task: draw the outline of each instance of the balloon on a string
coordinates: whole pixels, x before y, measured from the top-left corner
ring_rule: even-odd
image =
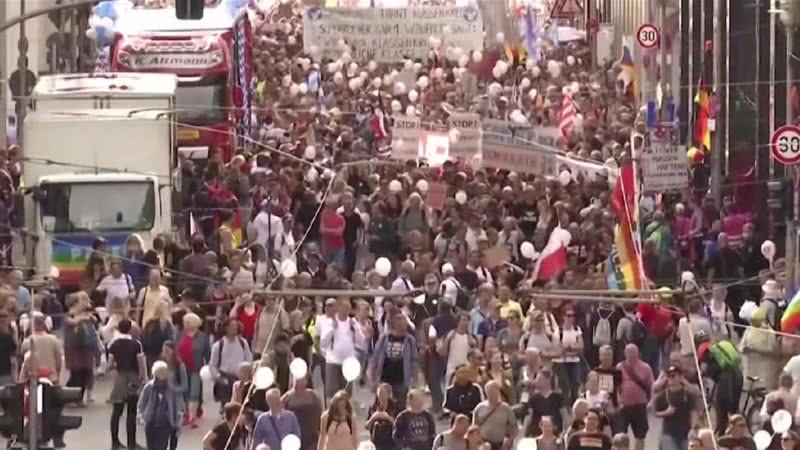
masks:
[[[256,388],[260,390],[266,389],[274,384],[274,374],[271,368],[264,366],[260,366],[256,371],[253,378],[253,382]]]
[[[304,153],[305,160],[306,159],[311,160],[315,159],[316,155],[316,151],[315,146],[311,145],[309,145],[305,148]]]
[[[779,434],[783,433],[787,431],[791,428],[793,420],[790,412],[784,409],[782,409],[773,413],[771,420],[771,424],[774,432]]]
[[[770,445],[772,441],[772,437],[768,431],[764,430],[760,430],[753,435],[753,440],[758,450],[766,450]]]
[[[391,261],[385,257],[381,257],[376,260],[375,265],[375,269],[378,274],[384,277],[388,276],[390,274],[392,267]]]
[[[209,366],[205,364],[200,370],[199,374],[202,380],[209,383],[213,381],[213,374]]]
[[[281,450],[300,450],[301,444],[300,438],[294,434],[287,434],[281,441]]]
[[[776,251],[776,247],[774,242],[770,240],[765,240],[761,246],[761,253],[768,261],[772,261],[775,255]]]
[[[342,373],[344,377],[347,382],[352,382],[356,380],[360,375],[361,371],[361,365],[357,358],[352,356],[345,359],[342,364]]]
[[[292,361],[289,366],[291,374],[295,378],[304,378],[308,372],[308,368],[307,364],[304,359],[295,357]]]
[[[535,255],[535,249],[534,245],[530,242],[526,241],[521,244],[520,249],[522,256],[528,259],[532,259]]]

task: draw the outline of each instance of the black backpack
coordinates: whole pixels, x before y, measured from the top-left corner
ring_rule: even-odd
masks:
[[[637,317],[629,315],[627,315],[623,318],[631,321],[630,343],[636,344],[637,346],[641,346],[644,342],[646,338],[647,334],[647,330],[643,322]]]

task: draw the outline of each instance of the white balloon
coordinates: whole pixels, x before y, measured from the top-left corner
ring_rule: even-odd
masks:
[[[760,430],[753,435],[753,440],[758,450],[766,450],[770,445],[772,441],[772,437],[768,431],[764,430]]]
[[[391,261],[385,257],[381,257],[376,260],[375,265],[375,269],[378,274],[384,277],[388,276],[391,272],[392,266]]]
[[[535,101],[538,95],[538,93],[537,89],[533,88],[529,91],[529,93],[528,94],[530,98],[530,99]]]
[[[406,109],[406,115],[408,116],[412,116],[416,115],[416,110],[414,106],[413,105],[409,105]]]
[[[305,148],[304,153],[304,158],[310,160],[311,160],[315,159],[316,155],[316,150],[314,146],[310,145]]]
[[[306,82],[304,82],[298,85],[299,91],[300,94],[303,95],[307,94],[308,90],[308,86]]]
[[[455,199],[458,204],[462,205],[466,203],[468,199],[468,196],[462,189],[455,194]]]
[[[459,129],[454,128],[454,129],[449,130],[448,137],[449,135],[449,142],[452,144],[457,144],[460,139],[461,134]]]
[[[531,82],[529,78],[525,77],[520,81],[520,86],[522,89],[526,89],[531,86]]]
[[[260,366],[256,371],[253,378],[253,382],[256,388],[260,390],[268,388],[274,384],[274,374],[271,368],[264,366]]]
[[[443,78],[444,74],[444,69],[440,67],[437,67],[433,72],[433,77],[437,79],[439,79]]]
[[[420,72],[422,68],[422,64],[418,62],[413,64],[413,69],[415,73],[419,73]]]
[[[770,261],[773,259],[776,251],[776,248],[774,242],[770,240],[767,240],[762,243],[761,248],[761,252],[764,257],[765,258]]]
[[[492,74],[495,79],[498,79],[502,77],[503,75],[502,71],[499,67],[495,66],[492,70]]]
[[[510,114],[509,119],[510,117],[511,121],[517,124],[523,124],[527,122],[527,119],[520,109],[516,109]]]
[[[530,259],[534,257],[536,252],[535,248],[531,242],[526,241],[522,243],[520,247],[520,251],[523,257]]]
[[[356,450],[376,450],[375,444],[370,441],[366,440],[367,441],[361,441],[358,446]]]
[[[361,372],[361,365],[357,358],[352,356],[345,359],[342,363],[342,373],[344,377],[347,382],[352,382],[356,380],[360,376]]]
[[[482,61],[483,57],[482,51],[476,50],[472,52],[472,58],[473,62],[477,63],[481,61]]]
[[[281,273],[284,278],[292,278],[298,274],[296,263],[292,259],[287,259],[282,261],[280,265],[280,269]]]
[[[537,443],[536,439],[532,438],[523,438],[519,440],[516,449],[519,450],[537,450]]]
[[[402,108],[402,104],[397,100],[392,100],[391,105],[391,110],[394,112],[400,112]]]
[[[571,180],[571,174],[568,170],[563,170],[563,171],[559,173],[558,179],[562,186],[566,186],[570,184]]]
[[[429,187],[429,185],[428,181],[424,179],[420,179],[416,184],[417,189],[420,191],[424,193],[428,191]]]
[[[430,81],[428,77],[426,76],[421,76],[417,81],[417,86],[424,90],[425,89],[429,86]]]
[[[785,409],[781,409],[773,413],[771,420],[771,424],[774,432],[780,434],[784,433],[790,429],[793,421],[791,413]]]
[[[369,72],[373,72],[376,70],[377,70],[378,65],[376,61],[372,60],[370,60],[367,65],[367,68]]]
[[[304,359],[295,357],[292,361],[289,366],[291,374],[295,378],[302,378],[306,376],[308,372],[308,368],[307,364]]]
[[[505,34],[502,32],[498,32],[495,37],[497,42],[502,44],[503,43],[505,42]]]
[[[377,89],[381,87],[382,85],[382,81],[381,77],[375,77],[372,82],[372,86]]]
[[[389,188],[390,192],[395,193],[402,191],[402,185],[400,181],[398,180],[392,180],[389,184]]]
[[[527,58],[525,62],[525,66],[527,70],[530,70],[534,67],[535,63],[535,62],[531,57]]]
[[[406,91],[406,85],[402,82],[395,82],[393,91],[395,96],[396,95],[402,95],[407,92]]]
[[[575,65],[576,61],[575,57],[572,55],[568,55],[566,59],[567,64],[570,66],[571,66]]]
[[[469,62],[469,56],[465,55],[461,55],[458,59],[458,66],[461,67],[466,67]]]
[[[200,376],[202,380],[209,383],[213,381],[214,377],[210,367],[207,364],[200,369]]]
[[[417,91],[412,89],[408,94],[408,98],[412,103],[417,101],[418,99],[418,93]]]
[[[531,73],[534,78],[538,78],[541,74],[541,69],[537,66],[533,66],[531,70]]]
[[[294,434],[287,434],[281,441],[281,450],[299,450],[301,446],[301,441],[299,437]]]

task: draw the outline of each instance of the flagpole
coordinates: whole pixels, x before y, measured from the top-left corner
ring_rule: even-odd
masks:
[[[776,123],[775,109],[776,105],[775,93],[776,74],[775,70],[776,58],[776,54],[775,50],[776,44],[776,23],[777,19],[776,14],[772,13],[777,7],[776,0],[770,0],[770,19],[769,26],[770,34],[769,75],[769,103],[768,107],[769,113],[769,137],[774,134]],[[775,222],[774,210],[770,208],[768,221],[769,237],[772,238],[774,234]],[[775,179],[775,158],[769,157],[769,182]],[[756,140],[757,144],[760,141]]]
[[[713,26],[713,63],[712,67],[713,73],[713,95],[716,101],[710,102],[715,111],[709,111],[714,117],[714,127],[712,139],[711,158],[712,158],[711,165],[712,196],[718,210],[721,206],[721,199],[722,157],[723,153],[722,144],[722,132],[723,128],[721,125],[722,114],[719,114],[722,96],[721,81],[721,69],[723,54],[721,50],[722,36],[722,28],[720,24],[722,12],[721,9],[721,0],[713,0],[713,16],[712,20]]]

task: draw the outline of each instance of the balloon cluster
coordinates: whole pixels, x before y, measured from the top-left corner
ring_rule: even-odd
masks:
[[[129,0],[103,0],[92,8],[92,14],[89,19],[89,28],[86,32],[86,35],[89,39],[94,40],[98,48],[105,48],[112,44],[116,34],[116,20],[126,11],[132,8],[134,4]]]

